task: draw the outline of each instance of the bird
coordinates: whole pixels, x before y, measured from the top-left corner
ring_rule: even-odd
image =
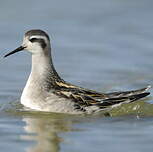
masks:
[[[13,54],[24,50],[30,52],[32,56],[32,61],[31,72],[26,84],[24,88],[21,96],[20,101],[23,106],[35,111],[52,112],[58,113],[75,114],[91,114],[106,110],[111,109],[116,106],[118,106],[122,104],[131,103],[135,101],[145,97],[149,95],[148,89],[151,87],[149,86],[141,89],[129,91],[103,93],[96,91],[77,86],[70,83],[61,78],[55,69],[52,59],[51,52],[51,45],[49,35],[45,31],[38,29],[33,29],[26,32],[23,38],[22,45],[13,51],[8,53],[3,57],[5,58]]]

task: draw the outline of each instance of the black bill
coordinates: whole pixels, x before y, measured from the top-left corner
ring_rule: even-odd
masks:
[[[4,56],[5,57],[9,56],[17,52],[24,50],[25,47],[21,46],[19,47],[13,51],[12,51]]]

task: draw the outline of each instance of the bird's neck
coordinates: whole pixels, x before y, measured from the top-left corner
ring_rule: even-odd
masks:
[[[57,73],[54,67],[51,56],[50,51],[49,53],[33,54],[32,57],[32,63],[31,72],[28,80],[29,82],[27,83],[33,83],[35,86],[35,83],[40,85],[44,85],[44,86],[46,85],[48,89],[52,87],[56,87],[55,84],[56,86],[56,81],[62,81],[62,80]]]
[[[38,100],[40,104],[42,103],[48,94],[48,92],[53,92],[57,89],[59,88],[57,84],[57,82],[59,82],[63,81],[58,75],[55,69],[54,68],[51,57],[51,56],[50,52],[49,54],[41,53],[43,54],[32,54],[32,65],[31,72],[25,87],[22,93],[21,99],[21,103],[26,106],[29,107],[36,106],[37,109],[38,107],[37,108],[36,104]],[[48,51],[47,49],[46,51]]]

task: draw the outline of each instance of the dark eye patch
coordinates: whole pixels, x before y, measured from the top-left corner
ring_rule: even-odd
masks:
[[[34,42],[38,40],[37,38],[33,38],[29,39],[30,42]]]
[[[47,45],[44,39],[32,38],[28,40],[33,43],[33,42],[37,42],[40,43],[41,47],[44,49]]]

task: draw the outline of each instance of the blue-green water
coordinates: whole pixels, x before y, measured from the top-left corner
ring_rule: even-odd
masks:
[[[24,1],[15,0],[11,1],[6,0],[0,2],[0,57],[9,51],[13,50],[21,44],[24,32],[31,29],[39,28],[45,30],[50,34],[51,38],[53,59],[57,70],[64,79],[70,82],[80,86],[104,92],[136,89],[147,86],[149,84],[153,85],[153,11],[153,0],[89,0],[74,0],[54,1],[56,0],[32,1],[28,0]],[[153,106],[152,89],[150,97],[135,103],[113,109],[106,118],[101,114],[90,116],[73,116],[49,113],[31,112],[23,112],[20,107],[19,99],[29,74],[30,70],[31,58],[29,53],[19,53],[6,59],[0,61],[0,150],[4,152],[80,152],[84,151],[93,152],[145,152],[143,151],[152,152],[153,148]]]

